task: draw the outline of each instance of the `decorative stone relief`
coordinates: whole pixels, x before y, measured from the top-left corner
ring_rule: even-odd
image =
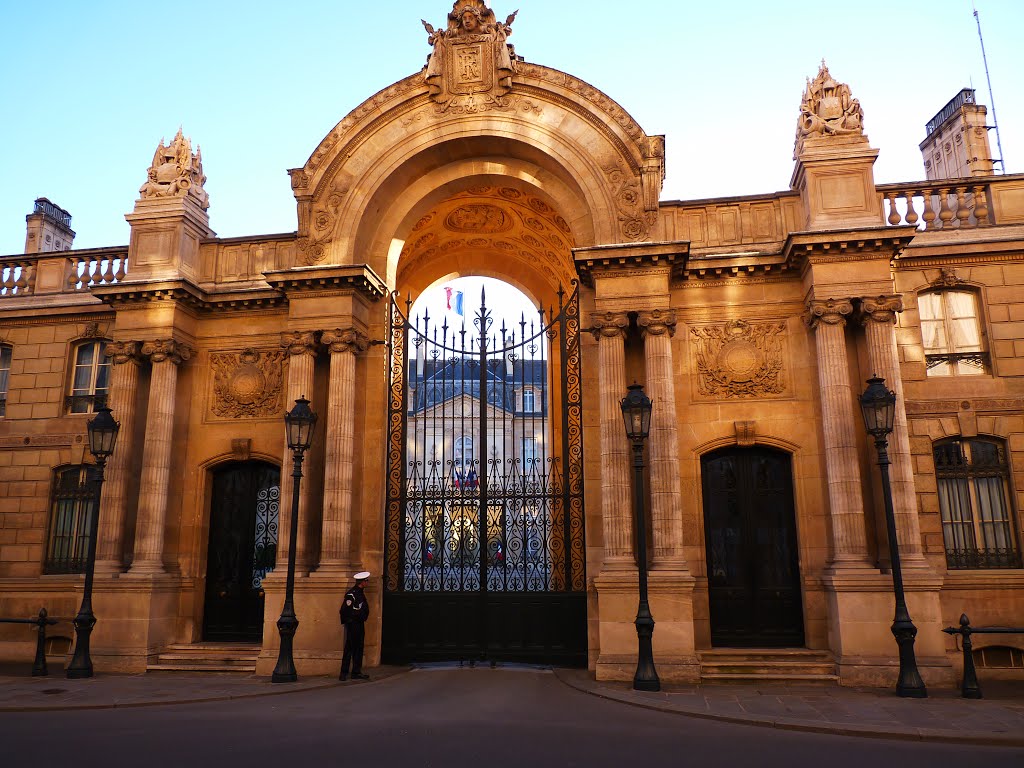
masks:
[[[210,356],[211,369],[214,379],[214,397],[210,408],[214,415],[227,418],[249,418],[275,415],[281,412],[281,403],[284,351],[257,351],[251,347],[239,352],[215,353]]]
[[[697,347],[698,392],[701,396],[716,398],[757,398],[783,394],[786,388],[785,369],[783,349],[784,322],[749,323],[743,320],[735,320],[724,324],[691,328]]]
[[[940,274],[936,279],[932,281],[931,285],[935,287],[942,287],[953,288],[962,285],[964,282],[955,268],[941,268]]]
[[[80,339],[98,338],[102,338],[106,336],[106,325],[101,326],[100,322],[94,321],[85,324],[79,336]]]
[[[750,420],[738,421],[734,422],[734,426],[736,434],[737,445],[741,447],[750,447],[756,444],[756,421]]]
[[[231,441],[232,452],[233,458],[237,461],[248,461],[251,456],[252,442],[252,438],[236,438]]]
[[[201,155],[201,150],[197,147],[196,153],[192,153],[190,140],[184,136],[180,128],[170,145],[165,145],[163,139],[159,144],[147,173],[147,180],[140,189],[140,199],[171,197],[193,197],[203,210],[209,208],[209,198],[203,187],[207,177],[203,173]]]
[[[191,358],[193,351],[191,347],[173,339],[166,339],[143,343],[141,353],[142,357],[148,357],[153,364],[169,361],[175,365],[179,365]]]
[[[328,193],[321,203],[312,209],[310,214],[308,204],[300,206],[300,225],[299,230],[302,234],[297,241],[298,250],[302,254],[299,260],[300,265],[313,266],[322,263],[326,257],[328,246],[332,240],[338,212],[349,190],[341,178],[336,177],[331,183]]]
[[[518,11],[508,16],[504,23],[498,22],[492,10],[481,0],[457,0],[448,16],[445,28],[437,30],[426,21],[422,22],[428,34],[428,43],[434,48],[422,77],[429,90],[430,97],[446,111],[454,107],[477,111],[484,105],[495,104],[501,106],[503,98],[512,88],[512,76],[517,69],[514,48],[506,42],[512,31],[511,27]]]
[[[617,209],[621,232],[624,239],[631,242],[639,242],[647,239],[652,225],[657,222],[657,211],[644,211],[644,197],[641,183],[617,164],[610,163],[602,165],[605,175],[611,187],[612,195]]]
[[[802,98],[797,130],[797,144],[808,137],[850,134],[863,135],[863,114],[859,101],[852,97],[849,86],[833,79],[823,59],[817,77],[812,82],[809,78]]]

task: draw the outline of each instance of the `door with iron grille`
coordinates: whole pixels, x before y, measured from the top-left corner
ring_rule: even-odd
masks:
[[[716,647],[798,647],[804,644],[804,633],[790,455],[782,451],[759,446],[728,448],[713,452],[701,458],[712,645]]]
[[[391,301],[388,481],[382,652],[385,662],[480,660],[585,665],[587,649],[578,292],[569,297],[560,291],[558,307],[539,311],[535,317],[497,323],[482,290],[480,307],[461,328],[432,322],[429,316],[410,318],[412,302]]]

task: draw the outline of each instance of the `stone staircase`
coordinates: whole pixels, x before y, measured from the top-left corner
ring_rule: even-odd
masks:
[[[701,682],[718,684],[727,683],[755,684],[760,683],[795,684],[834,684],[839,680],[834,659],[831,652],[805,649],[785,649],[730,648],[698,651],[701,667]]]
[[[261,649],[259,645],[233,643],[210,643],[174,644],[167,646],[147,668],[147,673],[176,672],[204,672],[209,673],[251,675],[255,673],[256,663]]]

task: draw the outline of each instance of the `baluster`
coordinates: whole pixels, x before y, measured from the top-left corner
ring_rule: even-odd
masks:
[[[79,274],[79,269],[80,259],[77,257],[68,257],[67,262],[69,266],[69,271],[66,283],[67,289],[72,292],[78,290],[77,286],[80,281]]]
[[[118,282],[122,281],[125,277],[127,272],[127,256],[123,256],[117,260],[117,268],[114,274],[115,281]]]
[[[967,228],[971,227],[970,220],[971,212],[966,199],[966,187],[956,187],[957,205],[956,215],[960,228]]]
[[[895,226],[901,223],[902,218],[896,206],[897,192],[885,192],[885,198],[889,205],[890,211],[887,220],[890,225]]]
[[[22,262],[20,265],[21,268],[19,278],[16,283],[16,292],[20,295],[25,295],[33,293],[34,283],[34,275],[33,262]]]
[[[975,186],[973,190],[975,201],[975,216],[978,226],[989,226],[991,223],[989,219],[989,210],[987,202],[986,190],[984,186]]]
[[[10,266],[0,266],[0,295],[5,295],[9,294],[12,286],[12,281],[14,268]]]
[[[926,231],[933,229],[934,222],[936,218],[935,203],[935,196],[927,189],[922,191],[924,206],[923,216]]]
[[[949,197],[951,190],[950,188],[941,188],[938,190],[940,201],[939,219],[941,223],[941,228],[945,229],[949,227],[954,215],[953,211],[949,208]]]
[[[109,272],[111,269],[111,264],[112,262],[109,258],[98,262],[97,271],[97,282],[100,284],[106,284],[110,282]]]
[[[919,216],[914,206],[914,198],[916,191],[912,189],[903,193],[907,204],[906,223],[910,225],[916,225],[919,221]]]

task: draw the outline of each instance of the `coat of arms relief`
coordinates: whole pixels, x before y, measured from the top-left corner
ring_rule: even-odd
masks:
[[[255,418],[279,415],[281,409],[284,351],[261,351],[250,348],[238,352],[214,353],[210,355],[214,394],[210,405],[213,415],[222,418]]]
[[[787,388],[784,348],[785,323],[780,321],[754,323],[741,320],[734,320],[724,324],[692,327],[690,332],[695,339],[698,387],[698,395],[711,399],[761,398],[784,395]]]

